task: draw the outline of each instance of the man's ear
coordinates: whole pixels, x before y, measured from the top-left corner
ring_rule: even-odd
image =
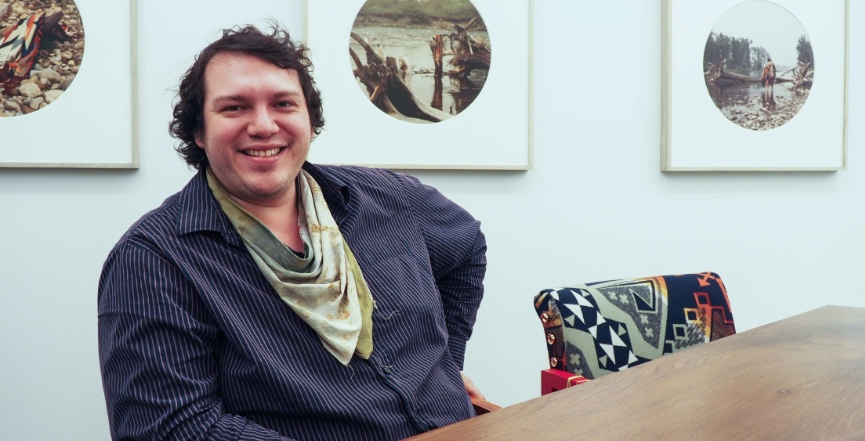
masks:
[[[193,133],[194,140],[195,142],[198,146],[199,147],[203,149],[204,148],[204,144],[202,139],[201,132],[200,130],[195,130]]]

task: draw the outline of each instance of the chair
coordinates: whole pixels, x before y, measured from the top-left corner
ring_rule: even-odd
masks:
[[[673,352],[735,334],[735,327],[725,287],[718,273],[706,273],[660,276],[572,285],[568,287],[542,290],[534,299],[534,305],[544,328],[551,368],[592,379],[632,367]],[[550,387],[542,387],[542,391],[549,391]]]
[[[471,401],[477,416],[481,416],[482,415],[496,410],[500,410],[502,408],[495,404],[485,400],[478,398],[472,398]]]

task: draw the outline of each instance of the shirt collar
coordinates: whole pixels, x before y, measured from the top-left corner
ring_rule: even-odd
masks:
[[[180,236],[196,232],[210,231],[219,233],[230,243],[237,246],[242,246],[242,240],[233,227],[219,205],[208,186],[206,179],[205,168],[201,167],[198,172],[183,189],[179,194],[180,210],[177,226],[177,231]]]

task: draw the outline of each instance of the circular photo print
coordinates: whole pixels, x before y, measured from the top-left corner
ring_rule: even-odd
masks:
[[[35,112],[57,101],[74,80],[82,60],[84,49],[84,33],[79,12],[73,0],[18,0],[6,1],[0,0],[0,117],[15,117]]]
[[[770,130],[786,124],[799,112],[809,95],[814,78],[814,56],[807,32],[795,16],[786,9],[769,1],[755,0],[742,3],[732,8],[720,17],[708,37],[704,51],[703,68],[706,87],[715,105],[728,120],[744,128],[754,130]]]
[[[349,40],[349,53],[354,75],[362,91],[379,110],[399,120],[415,123],[436,123],[451,118],[466,109],[478,96],[485,83],[491,62],[491,46],[483,19],[469,0],[367,0],[356,17]]]

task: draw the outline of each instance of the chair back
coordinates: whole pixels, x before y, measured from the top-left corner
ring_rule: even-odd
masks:
[[[725,286],[718,273],[707,272],[694,274],[672,275],[598,282],[544,290],[535,296],[534,305],[544,328],[551,368],[559,369],[591,379],[622,370],[688,347],[735,334],[735,327]]]

